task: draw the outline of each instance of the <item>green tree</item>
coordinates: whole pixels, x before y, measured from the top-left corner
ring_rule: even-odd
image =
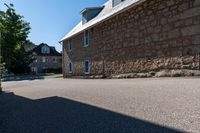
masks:
[[[23,16],[17,14],[14,8],[13,4],[8,5],[6,4],[4,5],[8,8],[7,9],[5,12],[1,11],[0,14],[0,27],[1,35],[2,53],[3,61],[4,63],[5,61],[7,69],[16,73],[19,69],[19,68],[23,70],[28,67],[28,66],[31,62],[33,60],[31,54],[25,51],[23,46],[28,43],[28,42],[27,38],[31,28],[30,29],[29,23],[23,20]]]
[[[23,46],[20,49],[20,50],[15,51],[15,57],[11,59],[13,60],[11,62],[12,66],[10,68],[11,71],[16,74],[22,73],[26,73],[30,71],[29,66],[29,64],[33,62],[35,59],[32,53],[33,52],[26,52]]]
[[[6,71],[7,72],[5,67],[5,63],[0,63],[0,69],[1,79],[2,77],[2,76],[6,75]]]

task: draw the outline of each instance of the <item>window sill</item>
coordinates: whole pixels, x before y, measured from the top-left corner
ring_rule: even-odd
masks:
[[[89,75],[91,73],[89,72],[84,72],[85,75]]]
[[[82,47],[86,48],[90,46],[89,45],[85,45]]]

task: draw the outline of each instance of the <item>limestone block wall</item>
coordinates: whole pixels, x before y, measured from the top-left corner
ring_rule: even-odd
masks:
[[[67,39],[63,43],[63,72],[65,77],[76,76],[85,76],[83,66],[84,60],[91,60],[91,66],[90,75],[103,75],[107,76],[121,74],[125,73],[140,72],[159,71],[163,69],[179,69],[200,70],[199,58],[200,50],[200,0],[147,0],[141,4],[131,8],[94,27],[89,29],[90,41],[89,47],[83,47],[83,32],[71,38],[73,45],[72,51],[67,51]],[[73,62],[73,73],[68,75],[67,67],[68,62]]]
[[[61,69],[62,67],[62,56],[37,56],[36,59],[38,61],[34,61],[34,62],[30,64],[30,68],[33,67],[37,67],[37,71],[40,72],[42,72],[46,69]],[[43,62],[43,58],[45,58],[45,62]],[[53,61],[53,59],[56,59],[56,61]]]

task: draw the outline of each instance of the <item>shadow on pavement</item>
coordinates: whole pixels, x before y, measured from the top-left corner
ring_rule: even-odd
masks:
[[[18,96],[13,93],[2,93],[0,96],[0,132],[3,133],[148,133],[168,133],[181,132],[171,128],[158,125],[154,123],[142,120],[124,115],[93,106],[63,98],[59,97],[51,97],[37,100],[33,100]]]
[[[11,76],[5,77],[3,78],[3,82],[13,81],[17,81],[30,80],[42,80],[45,78],[42,76],[31,75],[33,76],[28,75],[30,76]]]

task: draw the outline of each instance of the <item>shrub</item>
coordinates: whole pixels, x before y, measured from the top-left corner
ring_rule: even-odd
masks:
[[[48,69],[44,70],[44,73],[53,73],[58,74],[62,73],[62,68],[59,68],[55,69]]]
[[[6,76],[8,72],[6,68],[5,67],[5,63],[0,63],[0,73],[2,77]]]

